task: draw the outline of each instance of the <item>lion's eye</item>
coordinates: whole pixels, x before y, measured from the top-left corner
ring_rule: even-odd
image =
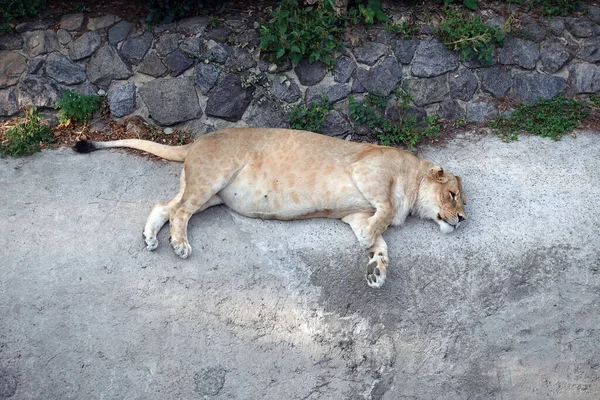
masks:
[[[456,194],[456,193],[450,191],[449,193],[452,200],[455,200]]]

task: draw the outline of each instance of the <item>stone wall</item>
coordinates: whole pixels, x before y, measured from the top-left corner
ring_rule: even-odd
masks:
[[[43,22],[20,24],[15,34],[0,36],[0,117],[13,117],[24,105],[33,104],[41,108],[53,108],[62,91],[70,89],[87,94],[106,94],[113,117],[121,118],[132,114],[140,115],[162,126],[174,126],[192,130],[198,134],[228,126],[288,127],[288,109],[299,102],[311,103],[326,95],[335,108],[326,119],[322,129],[327,135],[342,136],[358,131],[348,115],[347,97],[352,94],[359,97],[366,92],[388,95],[400,85],[406,85],[415,99],[411,112],[419,116],[438,113],[443,119],[483,121],[498,115],[497,100],[507,97],[529,104],[535,102],[538,97],[549,98],[560,92],[572,94],[600,92],[600,9],[592,6],[585,17],[538,20],[525,15],[521,16],[519,29],[510,33],[491,67],[486,67],[476,60],[460,60],[456,53],[446,50],[426,26],[420,39],[404,40],[376,29],[355,47],[346,42],[346,51],[338,57],[335,67],[331,70],[321,63],[276,66],[260,59],[258,52],[259,36],[253,21],[240,17],[229,18],[219,26],[210,28],[208,17],[194,17],[177,23],[146,30],[137,29],[134,23],[110,15],[90,19],[82,14],[64,15],[55,31]],[[487,21],[500,27],[504,22],[501,17],[492,14]],[[392,119],[398,113],[391,108],[386,114]]]

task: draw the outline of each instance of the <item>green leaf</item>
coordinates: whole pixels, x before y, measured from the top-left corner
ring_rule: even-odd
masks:
[[[477,0],[463,0],[464,5],[468,8],[472,10],[476,10],[478,9]]]

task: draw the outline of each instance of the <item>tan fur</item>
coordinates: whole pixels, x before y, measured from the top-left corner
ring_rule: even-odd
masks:
[[[171,225],[171,244],[180,258],[186,258],[192,253],[187,238],[187,222],[192,215],[214,205],[223,203],[238,213],[249,217],[286,220],[318,217],[339,218],[351,226],[361,244],[370,251],[367,269],[367,281],[370,286],[379,287],[384,282],[389,261],[386,243],[381,236],[390,224],[401,225],[409,214],[436,220],[443,232],[450,232],[465,218],[462,180],[427,161],[395,148],[346,141],[310,132],[281,129],[226,129],[202,136],[193,144],[180,147],[171,147],[138,140],[127,140],[94,144],[99,148],[126,147],[140,149],[171,160],[184,161],[180,191],[173,200],[156,205],[148,218],[144,231],[147,247],[151,250],[157,247],[156,234],[168,219]]]

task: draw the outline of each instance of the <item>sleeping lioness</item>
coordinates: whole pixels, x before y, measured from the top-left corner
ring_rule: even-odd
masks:
[[[73,149],[82,153],[112,147],[127,147],[142,150],[169,160],[184,162],[179,192],[172,200],[156,204],[148,217],[143,234],[148,249],[153,251],[158,245],[157,234],[166,222],[170,222],[170,242],[176,254],[184,259],[190,256],[192,250],[187,238],[187,223],[193,214],[222,203],[242,215],[255,218],[288,220],[319,217],[338,218],[350,225],[361,245],[370,250],[365,276],[369,287],[379,287],[384,283],[389,262],[387,245],[381,236],[389,225],[401,225],[409,214],[435,220],[443,233],[452,232],[466,218],[464,209],[465,199],[460,178],[445,171],[440,167],[396,148],[351,142],[309,132],[283,129],[226,129],[204,135],[191,144],[183,146],[167,146],[148,141],[132,139],[107,142],[78,141]]]

